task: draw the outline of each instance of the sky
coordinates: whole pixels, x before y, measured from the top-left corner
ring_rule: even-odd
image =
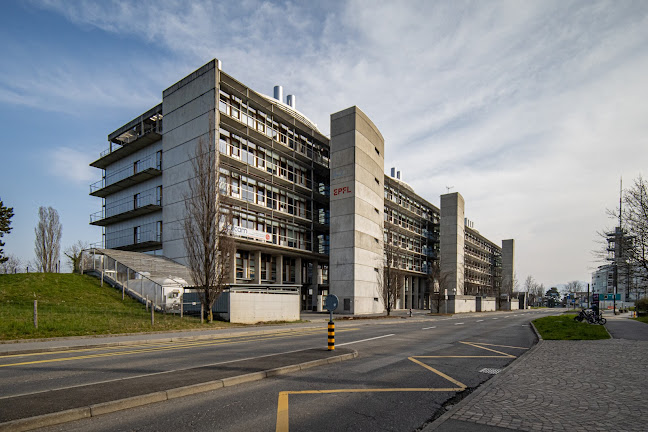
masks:
[[[26,262],[34,258],[34,229],[39,205],[57,208],[63,227],[63,249],[77,241],[100,242],[102,229],[89,225],[89,215],[101,209],[101,199],[89,196],[89,184],[101,179],[101,171],[87,166],[108,147],[107,134],[161,102],[163,90],[212,59],[220,59],[224,71],[258,92],[272,94],[273,85],[283,85],[285,94],[295,94],[297,107],[328,135],[330,115],[355,104],[369,116],[385,137],[385,171],[395,165],[417,193],[438,207],[441,193],[460,192],[466,202],[466,214],[480,233],[493,241],[515,238],[515,268],[520,286],[529,275],[548,287],[576,280],[587,282],[600,262],[592,252],[600,247],[597,232],[615,226],[605,211],[618,205],[620,177],[626,185],[645,172],[648,151],[648,3],[644,1],[515,1],[380,1],[372,0],[288,2],[282,1],[41,1],[3,1],[0,9],[0,197],[15,213],[4,250]]]

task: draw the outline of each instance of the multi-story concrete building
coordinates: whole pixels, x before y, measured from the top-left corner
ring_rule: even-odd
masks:
[[[281,87],[275,87],[274,98],[254,91],[221,70],[220,62],[215,59],[163,91],[161,103],[107,136],[111,147],[90,165],[104,170],[101,182],[91,185],[91,195],[103,198],[102,210],[91,216],[91,224],[103,227],[103,247],[162,255],[180,263],[186,263],[183,223],[196,146],[201,142],[217,147],[220,203],[231,216],[237,250],[230,277],[231,286],[281,286],[301,288],[302,309],[316,308],[322,297],[330,292],[339,296],[343,313],[364,314],[384,311],[376,270],[383,264],[385,241],[397,247],[402,280],[397,308],[428,308],[430,293],[435,290],[428,275],[433,271],[434,263],[443,256],[444,196],[440,210],[421,197],[397,175],[384,175],[384,141],[377,127],[355,106],[331,115],[331,139],[327,138],[311,120],[297,110],[293,94],[284,102]],[[464,229],[463,202],[460,215],[456,213],[455,255],[461,254],[461,266],[454,262],[455,285],[464,293],[491,295],[499,282],[498,261],[502,250],[470,227]]]

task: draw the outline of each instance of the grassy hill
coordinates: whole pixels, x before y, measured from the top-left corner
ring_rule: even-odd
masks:
[[[42,273],[0,275],[0,340],[107,334],[129,333],[204,328],[204,329],[228,327],[232,324],[221,322],[201,325],[199,319],[192,317],[181,318],[176,315],[155,313],[155,325],[151,327],[150,314],[142,304],[128,297],[122,301],[121,292],[106,284],[102,287],[97,279],[86,275]],[[38,300],[38,329],[33,327],[33,301]]]

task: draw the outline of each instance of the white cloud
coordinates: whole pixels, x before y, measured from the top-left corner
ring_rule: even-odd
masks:
[[[96,180],[97,174],[96,170],[88,165],[92,158],[88,153],[77,150],[73,148],[63,146],[52,149],[47,156],[47,164],[50,174],[57,176],[78,184],[87,184],[91,181]]]
[[[54,70],[53,82],[66,91],[57,92],[38,85],[39,76],[0,90],[0,99],[10,101],[23,94],[27,102],[40,92],[85,104],[95,99],[118,104],[119,100],[138,103],[215,56],[223,61],[224,70],[259,91],[269,93],[273,84],[283,84],[287,92],[297,94],[299,108],[328,132],[329,114],[356,104],[371,117],[386,139],[387,166],[398,165],[417,192],[434,203],[449,184],[466,197],[469,216],[490,239],[517,237],[518,279],[532,274],[547,286],[573,279],[588,280],[595,231],[606,224],[605,207],[614,205],[618,176],[633,177],[640,173],[648,157],[648,104],[648,84],[643,75],[648,68],[648,8],[643,2],[571,1],[517,2],[388,2],[364,1],[308,3],[242,1],[235,2],[80,2],[72,9],[67,2],[51,1],[38,4],[61,14],[76,24],[138,39],[146,46],[162,47],[169,52],[153,82],[147,82],[150,59],[139,61],[134,55],[120,72],[108,70],[84,81],[81,67],[71,69],[72,83],[63,72]],[[65,95],[80,76],[80,93]],[[614,158],[617,151],[630,157]]]

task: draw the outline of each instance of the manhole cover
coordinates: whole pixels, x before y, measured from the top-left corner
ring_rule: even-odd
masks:
[[[501,369],[489,368],[484,368],[479,371],[479,372],[493,375],[497,374],[501,372]]]

